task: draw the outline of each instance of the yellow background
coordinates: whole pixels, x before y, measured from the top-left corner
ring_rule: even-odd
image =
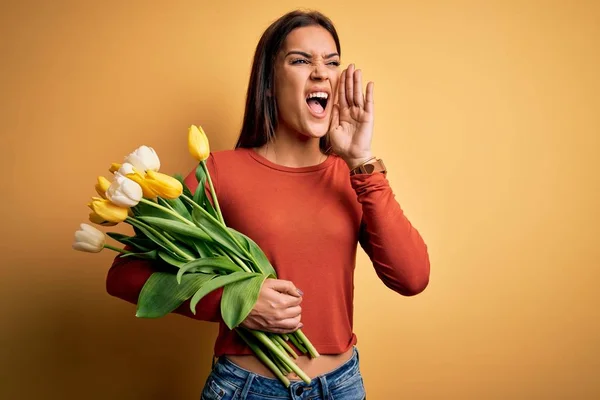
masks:
[[[341,36],[343,65],[354,62],[375,85],[376,112],[375,153],[385,160],[396,197],[429,246],[432,268],[430,287],[418,297],[404,298],[384,288],[361,251],[356,273],[356,326],[368,399],[600,399],[599,227],[600,73],[600,6],[595,1],[395,1],[308,1],[270,0],[246,5],[229,1],[115,1],[3,1],[0,20],[0,105],[2,193],[0,376],[1,399],[197,399],[210,367],[215,326],[173,315],[160,320],[136,320],[133,307],[105,293],[105,275],[115,253],[83,254],[70,249],[74,231],[86,220],[96,175],[107,175],[108,165],[144,143],[157,149],[166,173],[187,172],[195,165],[186,152],[186,129],[192,123],[204,126],[214,150],[231,148],[237,138],[253,51],[259,36],[271,21],[295,7],[316,7],[334,20]]]

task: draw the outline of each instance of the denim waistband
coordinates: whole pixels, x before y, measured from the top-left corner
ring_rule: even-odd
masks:
[[[243,399],[250,390],[254,394],[268,396],[276,398],[295,399],[317,398],[325,400],[331,398],[330,392],[350,381],[360,377],[358,350],[353,346],[353,353],[350,359],[334,370],[311,379],[310,385],[300,380],[292,380],[289,389],[284,386],[279,379],[266,377],[244,369],[224,357],[220,357],[214,366],[212,373],[240,391]]]

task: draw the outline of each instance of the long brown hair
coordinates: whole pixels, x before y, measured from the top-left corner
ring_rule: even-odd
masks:
[[[277,126],[277,106],[275,97],[269,94],[273,87],[274,83],[275,60],[286,38],[291,31],[297,28],[318,25],[327,30],[332,36],[336,45],[337,51],[341,56],[341,49],[338,34],[332,22],[329,18],[317,11],[307,11],[295,10],[284,15],[271,24],[265,31],[256,47],[247,92],[244,116],[240,134],[235,147],[250,148],[262,146],[274,138],[275,130]],[[330,147],[328,141],[328,134],[320,139],[320,149],[326,153],[330,152]]]

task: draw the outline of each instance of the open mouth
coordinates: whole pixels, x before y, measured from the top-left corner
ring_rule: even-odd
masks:
[[[314,92],[307,95],[306,101],[310,109],[316,114],[323,114],[326,108],[328,102],[329,94],[325,92]]]

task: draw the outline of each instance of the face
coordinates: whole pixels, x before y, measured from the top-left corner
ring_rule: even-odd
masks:
[[[340,58],[333,38],[327,30],[319,26],[296,28],[288,35],[276,60],[274,92],[277,101],[278,117],[277,135],[285,131],[300,135],[305,138],[319,138],[325,135],[329,128],[331,112],[334,101],[334,95],[339,76]]]

